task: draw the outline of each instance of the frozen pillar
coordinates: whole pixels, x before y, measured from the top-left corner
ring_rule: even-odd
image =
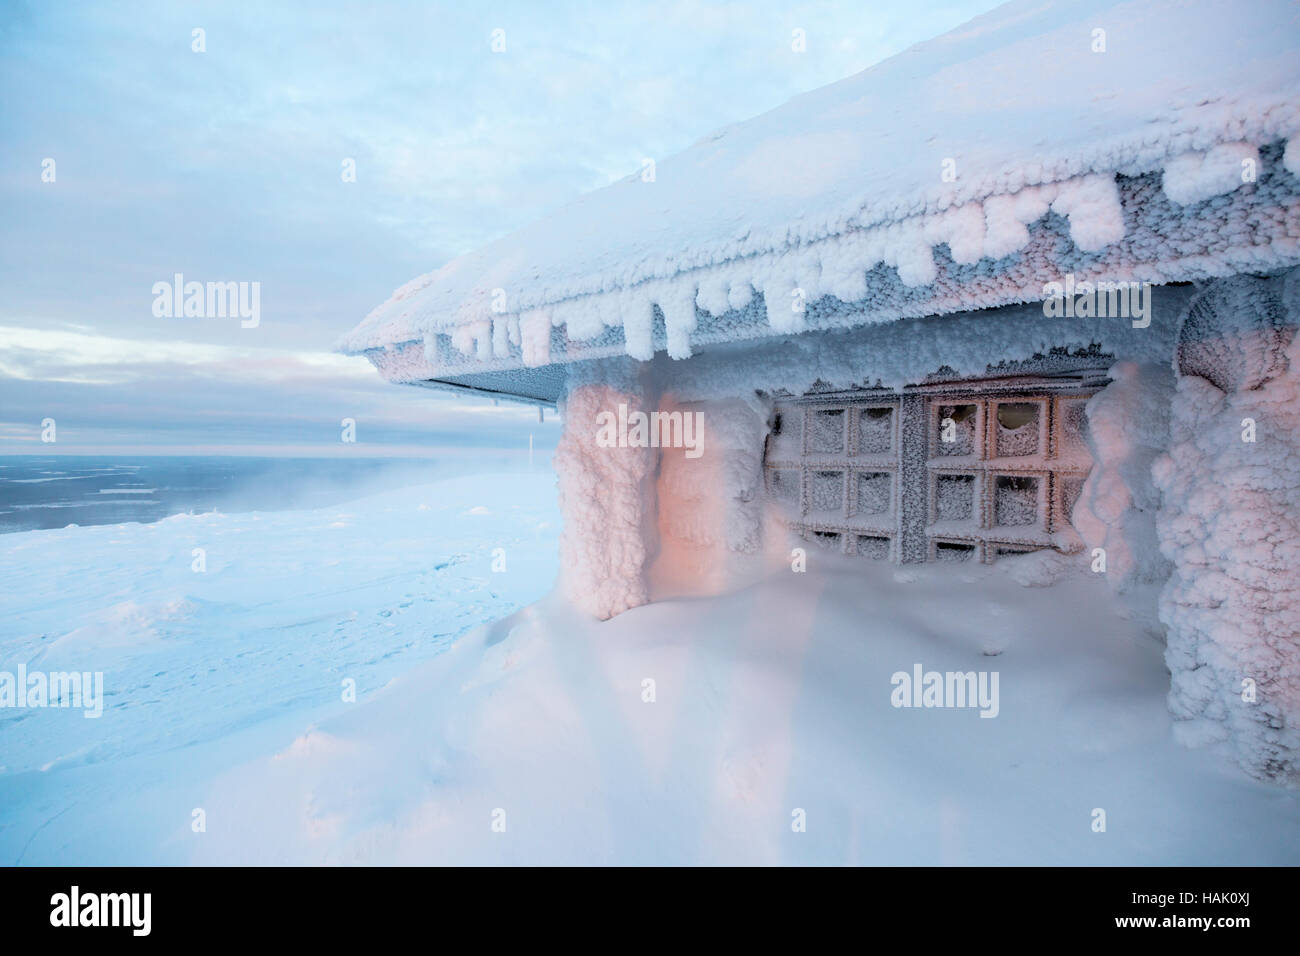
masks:
[[[627,434],[623,424],[630,412],[647,410],[644,392],[629,375],[627,385],[581,384],[572,387],[561,409],[564,419],[563,433],[554,456],[563,526],[560,544],[561,569],[560,588],[565,597],[577,607],[603,620],[648,601],[646,572],[653,541],[654,490],[653,478],[659,450],[646,447],[629,447],[621,438]]]
[[[1238,276],[1209,283],[1190,304],[1179,335],[1169,451],[1153,465],[1153,476],[1162,496],[1156,523],[1162,550],[1173,563],[1173,572],[1161,595],[1160,616],[1168,631],[1166,660],[1172,675],[1169,702],[1178,738],[1189,745],[1223,745],[1249,774],[1295,786],[1300,784],[1300,337],[1300,270],[1272,279]]]
[[[900,538],[896,551],[896,560],[900,563],[921,563],[928,559],[928,544],[926,536],[928,489],[928,477],[926,466],[928,438],[918,442],[904,442],[898,475],[899,489],[898,499],[901,507]],[[900,400],[901,435],[927,436],[934,424],[927,421],[927,405],[924,395],[905,391]]]

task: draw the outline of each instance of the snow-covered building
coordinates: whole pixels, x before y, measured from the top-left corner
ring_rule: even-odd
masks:
[[[722,592],[776,552],[791,561],[789,534],[864,561],[995,561],[1026,551],[1047,551],[1076,573],[1104,573],[1117,591],[1150,599],[1167,643],[1171,708],[1186,742],[1228,741],[1253,775],[1300,782],[1300,306],[1300,14],[1290,0],[1016,0],[945,35],[706,139],[401,288],[342,341],[343,350],[364,355],[391,381],[557,405],[565,421],[556,461],[564,519],[562,588],[580,608],[606,618],[668,594]]]

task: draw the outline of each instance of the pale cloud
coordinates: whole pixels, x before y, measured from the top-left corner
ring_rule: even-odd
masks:
[[[536,413],[385,385],[364,361],[328,354],[333,342],[405,281],[639,169],[643,156],[660,159],[727,125],[845,76],[997,5],[995,0],[779,3],[690,0],[476,4],[381,0],[363,5],[329,0],[294,9],[262,2],[10,3],[0,13],[0,202],[6,216],[0,242],[0,446],[27,434],[43,412],[69,416],[124,447],[168,441],[188,447],[186,431],[223,446],[309,444],[351,407],[395,441],[421,442],[438,428],[473,443],[472,429],[500,432],[515,443]],[[151,286],[180,272],[195,280],[260,281],[263,319],[253,335],[231,323],[182,323],[151,316]],[[198,24],[207,30],[207,53],[190,52],[190,30]],[[794,27],[807,31],[808,54],[789,49]],[[490,52],[490,32],[506,29],[507,53]],[[44,157],[57,160],[57,182],[39,181]],[[356,159],[357,182],[341,182],[342,159]]]
[[[0,326],[0,373],[19,380],[99,384],[127,384],[149,376],[151,365],[191,371],[220,367],[229,378],[254,377],[268,382],[314,376],[332,380],[369,379],[374,373],[372,366],[363,358],[326,352],[227,346],[177,340],[169,341],[128,339],[81,331]]]

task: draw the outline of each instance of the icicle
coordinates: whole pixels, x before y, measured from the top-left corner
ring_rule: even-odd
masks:
[[[668,355],[675,359],[689,358],[692,353],[689,336],[696,330],[697,320],[695,306],[697,291],[691,286],[679,281],[662,283],[662,289],[657,296],[657,304],[664,315]]]
[[[653,358],[653,311],[650,302],[643,293],[624,292],[618,299],[624,332],[626,353],[635,359],[647,361]]]
[[[425,360],[430,366],[437,366],[439,363],[439,358],[437,346],[437,333],[426,333],[423,337],[423,349]],[[392,346],[386,347],[391,350]]]
[[[973,264],[983,257],[985,241],[985,215],[982,205],[976,201],[944,211],[938,215],[927,217],[924,224],[924,233],[927,244],[932,246],[947,242],[954,262],[960,264]]]
[[[506,316],[498,316],[492,320],[492,335],[491,339],[492,357],[497,358],[510,358],[508,322]]]
[[[799,287],[783,262],[777,260],[771,273],[761,284],[766,308],[768,325],[777,333],[801,332],[805,325],[806,297],[803,290]]]
[[[1071,238],[1080,250],[1088,252],[1097,251],[1123,238],[1125,230],[1118,188],[1113,175],[1090,174],[1060,184],[1058,194],[1051,204],[1052,210],[1068,218]]]
[[[985,253],[990,259],[999,259],[1025,247],[1029,241],[1029,234],[1027,224],[1020,221],[1016,214],[1016,195],[991,196],[983,203],[986,230]]]
[[[472,325],[459,325],[452,330],[450,338],[452,346],[465,356],[473,355],[474,347]]]
[[[523,362],[526,367],[536,367],[549,364],[550,360],[551,329],[552,325],[551,316],[547,310],[534,310],[520,315],[519,324]]]
[[[1189,152],[1173,158],[1165,164],[1162,187],[1167,198],[1180,205],[1188,205],[1231,192],[1245,182],[1252,181],[1259,164],[1258,150],[1247,142],[1221,144],[1206,152]]]
[[[1300,136],[1293,136],[1288,140],[1283,157],[1283,166],[1292,176],[1300,178]]]
[[[728,282],[722,270],[715,268],[706,276],[700,280],[696,301],[700,309],[714,316],[721,315],[729,311],[730,307],[728,300]]]
[[[734,277],[730,283],[728,294],[728,301],[732,309],[739,310],[746,309],[753,299],[754,288],[748,280]]]
[[[937,269],[933,256],[932,248],[925,236],[924,226],[919,218],[886,227],[884,238],[886,242],[885,261],[897,269],[900,281],[907,287],[918,287],[932,283],[937,275]]]

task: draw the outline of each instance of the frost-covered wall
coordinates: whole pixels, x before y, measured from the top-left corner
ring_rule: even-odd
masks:
[[[1167,365],[1173,352],[1178,323],[1193,292],[1189,286],[1163,286],[1150,289],[1151,324],[1136,329],[1130,319],[1119,317],[1048,318],[1041,303],[893,322],[840,331],[812,332],[703,350],[689,361],[675,361],[661,355],[654,363],[655,376],[666,388],[686,400],[721,398],[760,391],[801,395],[813,389],[844,389],[876,386],[895,390],[920,383],[943,368],[954,378],[983,376],[1005,363],[1024,362],[1042,358],[1037,371],[1051,373],[1054,351],[1088,352],[1137,362]],[[1061,359],[1062,368],[1078,368],[1077,360]]]
[[[592,360],[567,367],[566,435],[556,456],[565,515],[564,587],[578,605],[603,618],[670,593],[714,594],[734,586],[748,570],[743,556],[757,554],[764,544],[762,457],[771,394],[800,395],[815,389],[879,386],[898,388],[919,383],[943,368],[948,378],[997,374],[1073,372],[1090,361],[1105,369],[1112,354],[1151,368],[1172,356],[1178,321],[1192,295],[1190,287],[1163,287],[1151,290],[1149,323],[1139,327],[1128,317],[1048,318],[1041,304],[911,320],[842,331],[815,332],[713,348],[681,362],[662,355],[645,364],[625,358]],[[636,408],[700,415],[704,450],[699,458],[688,457],[682,448],[613,449],[596,446],[597,415],[616,410],[620,402]],[[1116,462],[1129,484],[1139,465]],[[1129,508],[1127,502],[1107,521],[1117,525]]]
[[[698,416],[703,436],[698,457],[691,457],[684,448],[662,448],[656,490],[660,552],[651,570],[652,599],[673,594],[719,594],[736,585],[745,568],[744,556],[757,555],[763,544],[764,502],[762,460],[769,408],[753,395],[746,398],[678,404],[670,395],[660,402],[660,409]]]
[[[1300,786],[1300,336],[1300,271],[1280,279],[1238,276],[1210,284],[1190,307],[1180,338],[1169,450],[1154,465],[1155,484],[1163,495],[1158,524],[1161,547],[1175,569],[1161,597],[1160,617],[1168,629],[1167,661],[1172,677],[1169,701],[1179,738],[1190,745],[1224,744],[1248,773]]]
[[[1112,383],[1088,404],[1088,442],[1096,463],[1072,517],[1088,546],[1105,548],[1108,576],[1120,591],[1161,589],[1157,617],[1166,630],[1171,706],[1179,738],[1188,744],[1225,744],[1248,773],[1300,784],[1300,321],[1300,269],[1282,277],[1233,276],[1200,287],[1157,289],[1151,325],[1140,328],[1116,319],[1054,320],[1029,307],[925,320],[841,333],[805,334],[774,342],[712,350],[683,362],[598,361],[571,368],[564,437],[555,457],[565,517],[563,591],[580,607],[603,619],[690,584],[693,593],[718,593],[734,585],[734,559],[761,552],[764,528],[760,473],[768,407],[754,392],[877,384],[913,384],[940,366],[964,376],[1047,349],[1042,368],[1050,374],[1053,348],[1086,348],[1084,355],[1113,355]],[[692,458],[683,448],[603,447],[597,444],[598,416],[620,406],[702,416],[701,455]]]

